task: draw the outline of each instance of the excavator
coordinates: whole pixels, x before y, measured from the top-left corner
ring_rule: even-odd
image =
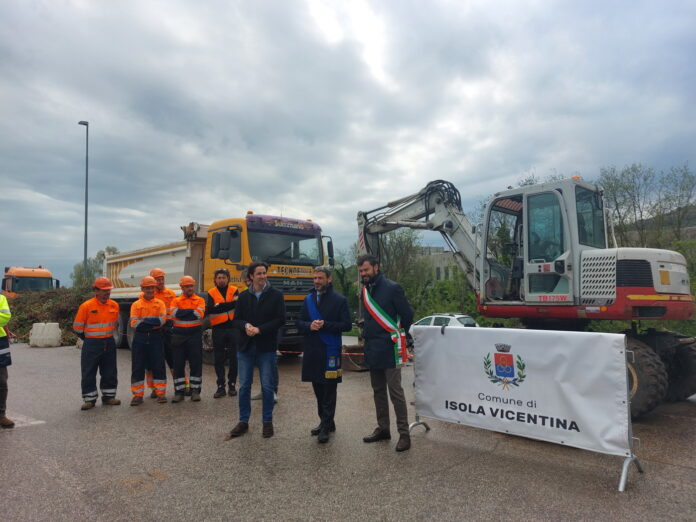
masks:
[[[696,338],[652,328],[644,330],[638,328],[640,320],[689,320],[694,314],[694,298],[691,294],[686,260],[680,253],[663,249],[618,247],[604,207],[602,190],[576,176],[569,179],[513,188],[494,194],[486,206],[481,225],[474,227],[462,209],[460,193],[451,182],[440,180],[430,182],[420,191],[372,210],[357,212],[359,251],[380,257],[382,234],[402,227],[440,232],[476,294],[478,313],[488,318],[518,318],[527,329],[582,331],[593,321],[610,320],[631,321],[631,328],[625,332],[627,345],[627,366],[632,418],[642,417],[664,401],[680,401],[696,393]],[[610,236],[614,246],[608,247]]]

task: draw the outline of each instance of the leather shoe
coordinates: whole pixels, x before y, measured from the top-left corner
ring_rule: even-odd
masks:
[[[329,440],[329,432],[326,430],[322,429],[318,434],[318,439],[317,439],[319,443],[327,443]]]
[[[8,429],[12,428],[16,425],[15,424],[12,420],[8,418],[4,415],[4,414],[0,416],[0,427],[4,429]]]
[[[115,406],[121,404],[121,400],[111,397],[106,399],[102,398],[102,404],[105,405]]]
[[[175,394],[175,395],[171,402],[174,403],[178,403],[184,401],[185,397],[185,395],[183,394]]]
[[[95,402],[93,401],[85,401],[81,407],[82,412],[83,411],[88,410],[94,408],[95,404]]]
[[[230,432],[228,436],[227,436],[225,440],[229,440],[233,438],[236,438],[242,435],[248,431],[248,423],[240,421]]]
[[[319,425],[318,425],[314,428],[312,428],[310,432],[312,436],[316,436],[320,433],[322,426],[321,422]],[[334,432],[336,431],[336,427],[334,422],[331,422],[331,426],[329,428],[328,432]]]
[[[213,396],[215,398],[221,398],[226,396],[226,392],[224,386],[219,386]]]
[[[262,433],[262,437],[265,438],[269,438],[273,436],[274,435],[274,431],[272,422],[264,422],[263,424]]]
[[[234,385],[231,385],[229,386],[228,395],[232,397],[237,395],[237,393],[236,389]]]
[[[401,435],[395,449],[396,449],[397,452],[402,452],[410,449],[411,445],[411,440],[409,435]]]
[[[377,427],[372,434],[363,438],[363,442],[370,443],[379,441],[384,440],[390,440],[391,436],[389,431],[382,430],[381,428]]]
[[[131,401],[130,404],[132,406],[137,406],[143,404],[143,397],[141,396],[133,396]]]

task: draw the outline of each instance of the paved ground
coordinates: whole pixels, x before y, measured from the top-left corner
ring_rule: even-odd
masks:
[[[125,405],[80,412],[79,351],[71,347],[43,349],[12,345],[14,365],[10,367],[9,413],[19,421],[16,429],[0,431],[0,510],[3,520],[228,520],[426,520],[540,519],[689,520],[696,519],[696,401],[662,406],[648,419],[633,426],[643,446],[637,451],[647,473],[631,472],[626,493],[616,492],[622,461],[618,458],[431,420],[432,431],[415,430],[411,452],[394,453],[395,441],[364,445],[360,438],[375,426],[368,374],[351,372],[339,388],[338,430],[330,443],[320,446],[308,432],[317,422],[311,386],[299,382],[300,358],[280,359],[280,400],[275,413],[276,437],[261,439],[260,401],[254,401],[250,434],[226,443],[223,439],[236,420],[237,404],[232,398],[214,400],[214,371],[205,365],[203,402],[159,405],[148,399],[138,408],[127,406],[130,352],[119,350],[119,395]],[[412,371],[404,371],[407,394],[412,397]]]

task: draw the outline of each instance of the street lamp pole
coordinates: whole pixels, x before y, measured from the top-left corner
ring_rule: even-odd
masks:
[[[83,271],[83,277],[87,278],[87,241],[88,219],[88,166],[89,134],[89,121],[79,121],[78,124],[86,126],[86,145],[85,168],[85,196],[84,239]]]

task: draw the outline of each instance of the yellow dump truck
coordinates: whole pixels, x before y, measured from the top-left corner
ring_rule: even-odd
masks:
[[[140,293],[139,282],[153,267],[162,268],[166,273],[165,284],[180,295],[178,281],[182,275],[190,275],[197,281],[197,294],[206,297],[206,290],[214,286],[214,271],[219,268],[227,268],[231,275],[231,283],[241,290],[245,289],[244,271],[252,262],[261,261],[269,263],[268,278],[270,284],[284,293],[286,306],[286,324],[282,330],[281,351],[296,351],[302,337],[294,324],[301,310],[303,298],[313,289],[313,267],[325,264],[333,264],[333,245],[330,237],[322,235],[321,227],[309,220],[254,214],[250,211],[245,217],[224,219],[205,225],[193,222],[181,227],[185,240],[106,256],[104,273],[115,285],[110,296],[122,306],[116,345],[124,344],[132,339],[127,320],[131,303],[137,299]]]
[[[17,266],[5,267],[5,270],[2,282],[2,293],[7,297],[11,297],[28,292],[48,290],[61,286],[59,280],[54,279],[51,272],[40,265],[36,267],[23,267]]]

